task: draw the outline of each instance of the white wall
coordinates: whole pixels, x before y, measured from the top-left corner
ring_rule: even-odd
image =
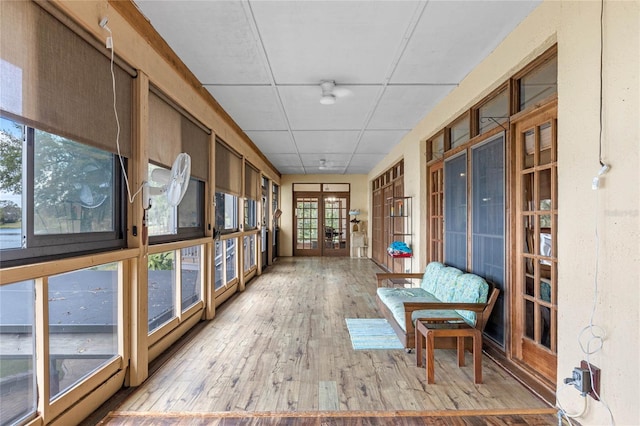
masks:
[[[591,191],[591,180],[598,173],[600,1],[562,1],[548,0],[542,4],[495,49],[462,83],[419,123],[389,155],[367,177],[374,178],[401,158],[405,158],[405,192],[416,197],[413,208],[420,217],[416,248],[417,258],[423,258],[426,246],[426,194],[424,157],[425,141],[556,42],[558,46],[558,127],[559,226],[558,243],[559,268],[558,387],[584,357],[577,341],[580,330],[588,323],[594,299],[594,278],[597,264],[599,271],[595,321],[606,333],[603,350],[591,358],[591,362],[602,369],[602,395],[612,409],[617,424],[638,424],[640,420],[639,326],[640,306],[640,211],[639,184],[640,112],[639,107],[640,1],[605,1],[604,25],[603,156],[612,169],[604,178],[600,191]],[[608,424],[609,416],[605,405],[589,399],[587,413],[577,420],[583,424]],[[569,412],[580,412],[583,401],[574,389],[564,389],[559,397]],[[599,256],[596,260],[596,217],[599,236]]]

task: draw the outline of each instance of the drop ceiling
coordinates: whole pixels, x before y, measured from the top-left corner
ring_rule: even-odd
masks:
[[[288,1],[170,1],[136,0],[136,4],[158,32],[205,87],[282,174],[366,174],[440,101],[514,29],[541,1],[513,1],[312,1],[308,0]],[[350,95],[337,98],[334,105],[320,104],[322,80],[334,80],[337,87],[349,89]]]

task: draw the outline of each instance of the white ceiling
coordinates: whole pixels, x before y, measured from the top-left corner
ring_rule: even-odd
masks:
[[[483,1],[426,1],[392,0],[316,1],[308,0],[286,1],[245,0],[225,1],[167,1],[135,0],[142,13],[206,88],[282,174],[366,174],[441,100],[539,4],[541,0]],[[337,99],[334,105],[320,105],[321,80],[332,80],[351,91],[351,95]],[[328,167],[320,170],[321,159]]]

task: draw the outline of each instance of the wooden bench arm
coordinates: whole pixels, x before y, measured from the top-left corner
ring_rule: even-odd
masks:
[[[385,280],[396,279],[422,279],[424,275],[423,273],[376,273],[377,283],[377,287],[387,287],[381,283]]]

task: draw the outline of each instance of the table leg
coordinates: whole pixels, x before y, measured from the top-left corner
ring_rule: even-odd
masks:
[[[416,322],[415,335],[415,340],[416,360],[416,364],[419,368],[423,366],[422,359],[422,350],[424,346],[424,337],[423,335],[419,330],[418,324]]]
[[[473,336],[473,354],[474,376],[474,382],[477,384],[482,384],[482,340],[480,332],[476,330]]]
[[[467,339],[463,336],[457,336],[457,350],[458,362],[458,366],[461,367],[465,366],[465,341]]]
[[[434,376],[434,363],[435,341],[435,333],[430,330],[427,330],[426,335],[426,352],[425,356],[426,364],[426,369],[427,383],[431,384],[435,383]]]

